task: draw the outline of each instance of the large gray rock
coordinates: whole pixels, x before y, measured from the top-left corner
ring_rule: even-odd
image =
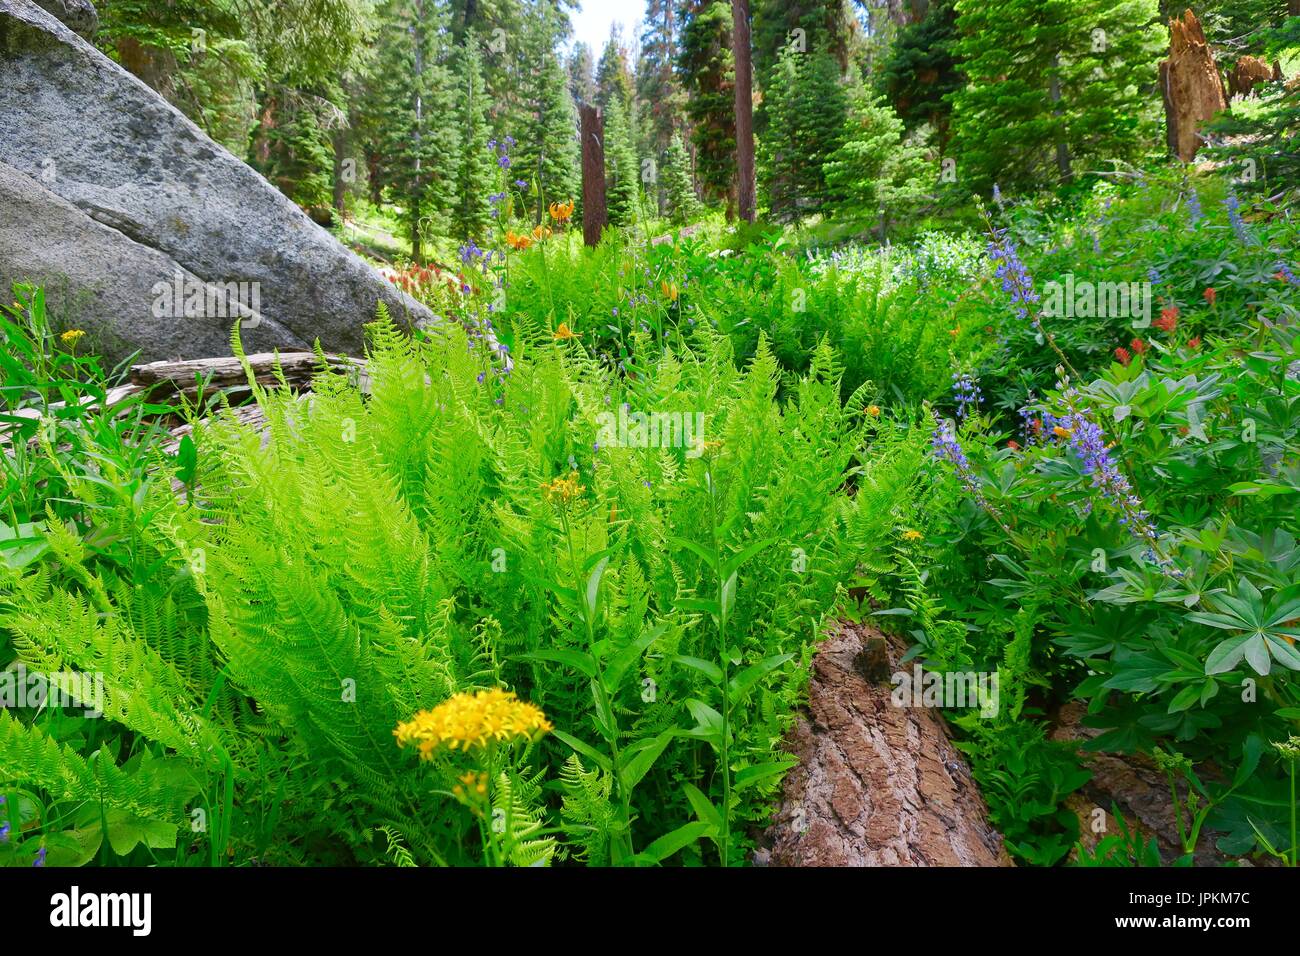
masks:
[[[88,333],[87,346],[117,359],[141,347],[146,356],[215,356],[228,354],[231,327],[239,317],[243,344],[251,352],[286,346],[309,347],[310,343],[272,319],[242,310],[237,291],[208,285],[165,253],[138,243],[98,221],[6,163],[0,163],[0,280],[7,295],[9,280],[44,285],[50,316],[57,328],[78,328]],[[179,310],[173,307],[178,276],[183,294]],[[203,307],[186,310],[188,300]]]
[[[51,14],[77,34],[87,39],[91,39],[98,28],[98,15],[94,6],[87,0],[34,0],[37,5]]]
[[[245,164],[211,140],[175,108],[29,0],[0,0],[0,162],[13,168],[0,175],[0,292],[11,282],[39,278],[48,284],[52,308],[72,313],[72,324],[98,332],[114,358],[139,347],[147,360],[226,355],[213,330],[234,324],[227,307],[211,289],[228,289],[259,315],[246,321],[248,344],[258,348],[301,347],[318,339],[326,350],[357,353],[362,346],[362,328],[383,300],[397,321],[432,322],[429,311],[398,291]],[[158,283],[170,279],[178,293],[168,293]]]

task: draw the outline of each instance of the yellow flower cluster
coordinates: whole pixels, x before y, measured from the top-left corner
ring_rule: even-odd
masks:
[[[431,759],[440,748],[468,751],[473,748],[484,749],[495,743],[511,743],[536,740],[553,728],[539,707],[518,699],[514,692],[496,688],[488,690],[457,694],[430,710],[417,712],[409,721],[399,724],[394,733],[400,747],[418,743],[421,759]]]
[[[921,540],[923,537],[922,533],[913,529],[909,529],[903,532],[902,537],[906,540]]]
[[[66,344],[72,345],[79,341],[86,333],[81,330],[74,329],[63,332],[60,336],[61,341]]]
[[[542,484],[542,488],[547,500],[567,505],[583,493],[585,487],[578,483],[578,472],[571,472],[566,476]]]

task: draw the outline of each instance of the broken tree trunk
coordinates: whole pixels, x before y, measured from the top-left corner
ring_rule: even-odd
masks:
[[[1011,864],[962,755],[952,746],[945,721],[936,709],[895,706],[889,676],[897,669],[904,650],[900,642],[868,627],[841,622],[816,654],[807,710],[788,737],[788,745],[801,762],[784,779],[781,807],[759,841],[755,863],[788,866],[1006,866]]]
[[[583,218],[584,245],[594,248],[599,242],[607,223],[605,168],[603,144],[603,117],[594,106],[583,103],[580,107],[582,172]]]
[[[1228,96],[1250,96],[1256,85],[1269,82],[1276,78],[1274,70],[1262,59],[1249,55],[1243,55],[1228,74]]]
[[[1197,132],[1202,124],[1227,107],[1227,99],[1223,82],[1199,20],[1190,10],[1185,10],[1183,18],[1170,20],[1170,50],[1168,58],[1160,62],[1160,77],[1167,122],[1167,142],[1170,153],[1185,162],[1191,162],[1202,143]]]

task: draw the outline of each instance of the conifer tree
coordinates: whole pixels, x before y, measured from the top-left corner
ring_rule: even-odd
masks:
[[[567,74],[555,50],[567,26],[552,0],[543,0],[530,10],[521,57],[521,111],[518,123],[516,155],[511,160],[511,176],[527,184],[530,212],[536,222],[541,222],[549,203],[573,199],[578,195],[580,179],[580,154],[577,113],[569,90]]]
[[[619,97],[615,96],[610,99],[605,115],[605,157],[607,173],[607,204],[609,223],[615,226],[631,224],[635,218],[639,187],[638,178],[639,171],[636,156],[632,146],[626,113]]]
[[[689,156],[680,136],[675,135],[666,151],[660,180],[664,188],[666,212],[674,222],[683,223],[691,221],[699,212],[699,203],[696,196],[691,172]]]
[[[904,125],[888,105],[871,96],[865,88],[858,88],[855,95],[843,143],[823,165],[827,186],[838,199],[838,208],[853,215],[870,217],[880,213],[883,227],[905,215],[930,193],[937,178],[937,169],[921,145],[906,135]]]
[[[820,211],[835,197],[829,191],[824,172],[824,165],[842,144],[848,115],[848,94],[839,72],[837,61],[829,52],[799,53],[791,46],[782,53],[767,92],[768,128],[763,144],[761,171],[763,184],[772,216],[779,220],[788,220]]]
[[[425,237],[446,233],[455,199],[460,147],[458,124],[446,120],[456,112],[455,82],[448,65],[446,11],[432,0],[393,0],[383,9],[383,39],[378,73],[380,85],[377,108],[381,110],[382,154],[389,197],[399,205],[410,240],[412,259],[422,261]]]
[[[1150,92],[1157,79],[1156,60],[1164,40],[1154,0],[957,0],[959,40],[954,48],[969,82],[953,95],[953,147],[958,155],[958,175],[979,190],[995,181],[1030,188],[1071,181],[1082,163],[1131,158],[1147,144],[1158,100]]]
[[[459,105],[457,113],[462,145],[457,181],[457,196],[452,218],[453,236],[461,241],[480,240],[487,234],[491,220],[489,198],[495,179],[493,152],[488,148],[487,100],[482,71],[481,55],[476,34],[472,30],[467,32],[459,52],[457,74]]]
[[[682,30],[682,44],[678,59],[678,71],[683,88],[688,92],[687,114],[691,122],[696,161],[696,174],[706,200],[726,202],[729,216],[734,215],[735,151],[735,113],[731,39],[732,11],[726,0],[690,0],[684,7],[685,17]]]

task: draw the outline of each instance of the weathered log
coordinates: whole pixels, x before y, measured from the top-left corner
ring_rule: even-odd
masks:
[[[904,650],[902,643],[868,627],[841,622],[815,656],[806,712],[800,717],[787,742],[799,761],[784,780],[781,806],[759,842],[755,863],[788,866],[1011,866],[963,756],[952,746],[945,721],[937,710],[894,705],[889,674],[897,669]]]
[[[1170,153],[1187,163],[1193,159],[1201,144],[1198,132],[1200,126],[1228,106],[1223,82],[1200,23],[1191,10],[1186,10],[1182,19],[1171,19],[1170,24],[1170,54],[1160,65],[1160,78],[1167,122],[1167,142]]]
[[[1177,817],[1168,778],[1145,755],[1079,751],[1083,766],[1092,772],[1092,778],[1066,800],[1066,806],[1079,818],[1080,842],[1088,850],[1094,850],[1102,838],[1121,833],[1120,823],[1112,813],[1117,806],[1126,828],[1145,839],[1155,838],[1163,864],[1170,864],[1183,855]],[[1060,709],[1055,718],[1051,739],[1083,744],[1103,731],[1082,725],[1085,709],[1079,702],[1071,702]],[[1195,866],[1223,866],[1232,859],[1214,847],[1219,833],[1206,829],[1201,832],[1193,857]],[[1180,800],[1186,801],[1188,796],[1186,784],[1179,782]],[[1274,860],[1258,860],[1257,865],[1274,865]]]
[[[130,367],[129,379],[133,385],[153,389],[153,397],[163,399],[172,394],[181,393],[191,397],[197,394],[201,380],[205,391],[239,389],[247,386],[247,374],[239,359],[232,356],[172,362],[157,362]],[[287,352],[283,353],[257,353],[246,357],[255,379],[259,384],[273,385],[279,382],[275,370],[277,358],[283,375],[290,386],[303,387],[309,385],[320,364],[314,352]],[[364,368],[364,361],[337,355],[326,355],[331,367],[338,369]]]

